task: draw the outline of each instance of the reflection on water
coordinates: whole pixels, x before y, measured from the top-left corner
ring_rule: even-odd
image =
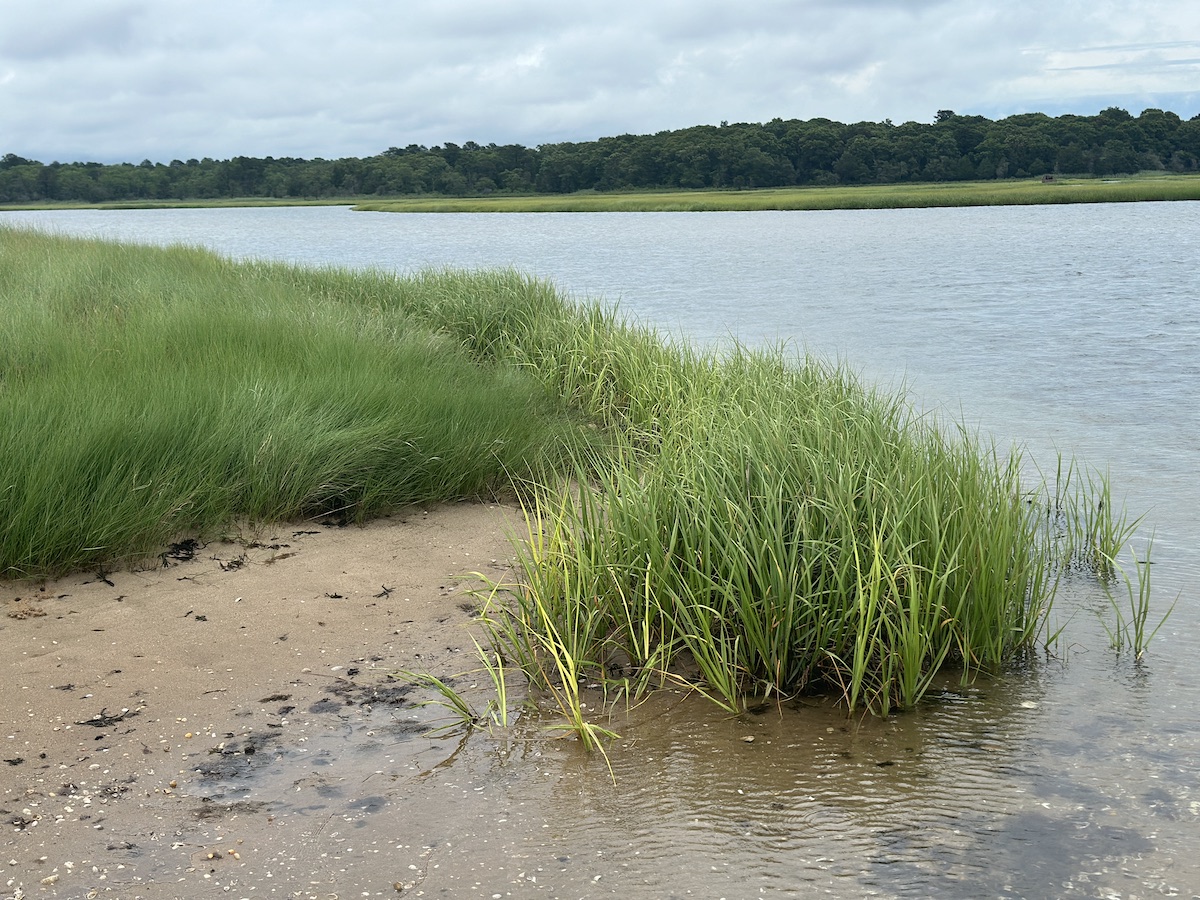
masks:
[[[869,718],[847,721],[842,711],[810,704],[731,719],[692,700],[667,709],[650,709],[625,727],[630,738],[612,756],[620,790],[605,790],[595,766],[580,767],[579,820],[586,832],[604,832],[616,821],[635,823],[668,872],[671,858],[701,859],[719,847],[719,865],[750,893],[828,894],[834,896],[1093,896],[1128,890],[1131,877],[1145,887],[1164,880],[1180,890],[1199,884],[1200,870],[1169,846],[1156,853],[1171,822],[1194,830],[1198,821],[1189,786],[1197,782],[1195,764],[1181,764],[1180,753],[1194,758],[1198,739],[1146,734],[1098,710],[1045,703],[1064,677],[1063,664],[1051,662],[1019,675],[986,680],[969,687],[949,685],[916,711],[882,721]],[[1125,782],[1133,769],[1154,786],[1131,791]],[[1166,755],[1152,750],[1169,743]]]
[[[1057,447],[1111,470],[1116,493],[1157,529],[1153,570],[1158,614],[1179,594],[1179,606],[1141,664],[1110,651],[1100,619],[1111,614],[1105,592],[1083,579],[1064,584],[1055,619],[1066,627],[1052,654],[967,687],[948,679],[920,709],[884,720],[853,719],[815,699],[732,718],[697,698],[666,694],[613,719],[623,738],[610,748],[615,787],[603,762],[568,741],[546,740],[531,716],[511,733],[435,741],[411,735],[383,739],[379,722],[287,750],[231,792],[314,820],[336,813],[365,855],[339,876],[338,889],[400,884],[413,896],[696,897],[796,896],[1061,897],[1200,896],[1200,618],[1195,605],[1200,568],[1200,272],[1191,257],[1200,238],[1200,203],[804,213],[473,216],[356,214],[341,209],[0,213],[3,220],[144,241],[201,243],[233,255],[407,270],[433,265],[514,266],[554,279],[580,295],[603,295],[644,321],[703,340],[788,341],[846,359],[874,380],[907,382],[925,406],[943,405],[1008,441],[1019,440],[1051,470]],[[317,809],[292,808],[295,778],[310,778]],[[331,830],[313,827],[307,841],[326,848]]]

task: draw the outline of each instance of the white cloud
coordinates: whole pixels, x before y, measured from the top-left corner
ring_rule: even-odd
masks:
[[[532,145],[709,123],[823,116],[844,121],[930,119],[938,108],[995,116],[1024,111],[1093,113],[1108,105],[1162,106],[1189,117],[1199,112],[1194,88],[1200,81],[1200,8],[1190,0],[1038,3],[1028,0],[953,3],[946,0],[769,0],[737,6],[724,0],[617,0],[573,6],[553,0],[408,0],[350,0],[336,5],[310,0],[186,3],[175,0],[4,0],[4,25],[0,35],[0,151],[41,159],[136,160],[239,155],[311,156],[369,155],[394,145],[475,141]]]

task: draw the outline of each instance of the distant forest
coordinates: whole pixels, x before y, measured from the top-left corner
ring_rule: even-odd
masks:
[[[311,199],[360,196],[529,194],[652,189],[741,189],[792,186],[1006,179],[1050,174],[1108,176],[1148,170],[1187,172],[1200,171],[1200,115],[1185,121],[1174,113],[1149,108],[1136,117],[1121,108],[1108,108],[1094,116],[1025,114],[995,120],[940,110],[933,124],[893,122],[844,124],[824,118],[700,126],[648,135],[622,135],[589,142],[544,144],[539,146],[480,144],[393,147],[374,157],[330,160],[239,156],[228,160],[196,159],[107,165],[93,162],[41,163],[9,153],[0,158],[0,203],[214,199],[251,197]]]

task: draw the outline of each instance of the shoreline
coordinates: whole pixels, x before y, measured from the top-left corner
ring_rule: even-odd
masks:
[[[404,195],[384,197],[370,195],[316,199],[252,197],[211,200],[196,199],[63,203],[0,204],[1,211],[112,210],[329,206],[350,206],[354,211],[407,213],[638,212],[810,211],[931,208],[1129,202],[1200,201],[1200,175],[1151,172],[1107,178],[1055,176],[1050,181],[1034,178],[976,181],[916,182],[742,189],[683,189],[484,196]]]
[[[5,896],[84,897],[208,896],[215,882],[242,891],[265,880],[291,850],[315,838],[314,824],[327,817],[368,815],[379,784],[333,784],[303,775],[310,769],[288,761],[361,726],[394,731],[396,767],[445,753],[427,733],[439,715],[416,707],[413,686],[388,676],[400,669],[418,669],[446,679],[472,666],[473,572],[500,579],[509,571],[517,509],[498,505],[458,503],[408,511],[361,526],[278,525],[236,542],[209,542],[191,556],[140,570],[78,574],[50,582],[0,582],[0,654],[7,690],[0,701],[3,786],[0,809],[8,826],[2,843]],[[363,883],[402,884],[403,867],[390,875],[364,859]],[[250,777],[255,766],[279,769],[279,797]],[[403,779],[386,796],[403,795]],[[308,800],[297,811],[295,794]]]

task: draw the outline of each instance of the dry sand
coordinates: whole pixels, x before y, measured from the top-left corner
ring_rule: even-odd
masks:
[[[302,752],[309,763],[339,764],[345,734],[392,729],[381,750],[394,770],[425,771],[446,753],[425,737],[429,716],[414,706],[410,685],[389,676],[400,668],[448,674],[471,666],[470,620],[476,604],[470,572],[505,578],[520,514],[505,506],[462,503],[406,512],[361,528],[295,524],[197,548],[193,559],[164,558],[140,570],[83,574],[48,583],[0,582],[0,825],[0,897],[391,896],[419,891],[424,855],[419,827],[413,825],[411,858],[391,876],[372,871],[370,889],[329,858],[308,863],[297,855],[390,802],[370,770],[356,789],[312,766],[288,765]],[[257,800],[271,779],[297,801],[285,805]],[[254,769],[257,789],[238,787]],[[405,848],[404,835],[390,835],[394,847]],[[380,765],[378,753],[362,765]]]

